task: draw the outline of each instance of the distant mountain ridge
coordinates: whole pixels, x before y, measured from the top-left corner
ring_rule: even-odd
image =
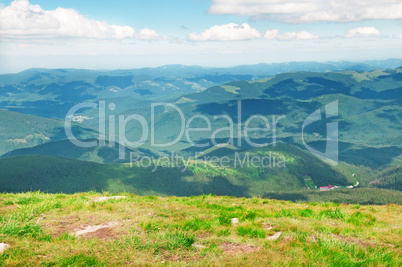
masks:
[[[114,70],[58,69],[30,69],[14,74],[0,74],[0,108],[38,116],[54,118],[62,118],[73,105],[85,101],[96,101],[100,99],[122,98],[126,100],[126,104],[119,105],[120,111],[130,108],[127,101],[138,106],[143,105],[141,101],[169,101],[184,95],[199,92],[211,87],[241,80],[255,81],[283,73],[302,71],[319,72],[338,72],[346,70],[359,71],[371,71],[377,69],[397,68],[402,65],[402,59],[390,59],[381,61],[349,62],[295,62],[248,65],[224,68],[210,68],[198,66],[170,65],[154,68]]]

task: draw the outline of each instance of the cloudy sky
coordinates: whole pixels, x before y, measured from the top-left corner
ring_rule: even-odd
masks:
[[[95,1],[73,0],[20,0],[6,1],[0,0],[0,73],[14,72],[34,67],[57,68],[82,68],[101,69],[132,68],[178,64],[212,66],[228,66],[266,62],[309,61],[335,61],[346,60],[353,61],[394,58],[402,58],[402,2],[398,0],[206,0],[99,0]]]

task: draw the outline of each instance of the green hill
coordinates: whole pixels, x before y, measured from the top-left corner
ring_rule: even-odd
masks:
[[[383,170],[377,175],[372,177],[372,181],[368,184],[371,186],[382,188],[397,190],[402,191],[402,165],[397,165],[399,166],[393,166],[386,168]]]
[[[60,141],[50,142],[30,148],[19,149],[11,151],[3,155],[2,157],[8,157],[28,155],[45,155],[80,160],[101,163],[128,162],[130,158],[130,153],[137,153],[143,156],[156,156],[153,153],[146,149],[139,149],[133,150],[126,147],[125,150],[125,158],[119,161],[119,144],[115,143],[105,142],[105,146],[97,146],[88,148],[76,146],[69,140],[62,140]],[[99,141],[96,139],[89,139],[80,141],[88,143],[88,142]]]
[[[306,188],[306,178],[318,186],[331,184],[342,186],[350,184],[341,174],[313,156],[296,147],[278,143],[278,146],[259,149],[244,150],[228,155],[226,164],[222,165],[207,154],[197,159],[187,159],[176,161],[172,159],[154,158],[155,162],[149,162],[149,158],[140,159],[130,167],[130,164],[100,164],[46,156],[22,156],[0,159],[0,167],[2,171],[0,179],[0,192],[20,192],[32,190],[39,190],[49,192],[60,192],[71,193],[91,190],[117,192],[125,191],[140,194],[173,195],[185,196],[209,193],[220,195],[249,196],[260,195],[273,191],[291,191]],[[256,159],[261,159],[261,163],[257,163]]]
[[[0,155],[16,149],[31,147],[48,142],[66,139],[66,136],[64,126],[64,121],[44,118],[5,110],[0,110]],[[84,127],[78,124],[73,124],[72,130],[74,135],[78,138],[83,139],[94,137],[97,135],[94,130]]]
[[[352,96],[356,98],[363,99],[394,100],[402,97],[402,69],[390,69],[388,70],[377,70],[369,72],[346,71],[340,72],[328,72],[324,73],[314,72],[294,72],[279,74],[272,77],[256,81],[236,81],[225,84],[221,86],[215,86],[201,92],[186,95],[185,98],[202,103],[214,102],[218,99],[233,100],[237,100],[255,98],[288,98],[305,100],[324,95],[337,94]]]
[[[395,158],[401,154],[401,141],[402,109],[401,99],[397,100],[363,100],[350,96],[338,95],[326,95],[309,100],[299,100],[286,98],[276,99],[246,99],[241,102],[242,112],[241,124],[244,128],[245,121],[254,115],[261,115],[267,118],[272,130],[266,132],[255,132],[251,139],[261,139],[260,143],[272,142],[274,118],[284,115],[276,124],[276,138],[289,143],[302,144],[302,126],[307,117],[315,111],[336,100],[339,104],[339,115],[332,120],[325,120],[309,125],[304,130],[305,140],[322,148],[326,138],[326,128],[325,123],[334,121],[339,123],[339,141],[347,145],[341,148],[346,152],[341,155],[341,160],[348,161],[359,149],[353,151],[353,146],[362,150],[372,151],[377,153],[358,153],[362,156],[375,157],[381,150],[388,151],[389,155],[393,154]],[[204,115],[211,123],[211,130],[202,132],[191,132],[191,139],[195,142],[204,143],[210,139],[213,131],[221,128],[230,126],[227,120],[222,119],[218,120],[213,116],[222,115],[227,115],[233,120],[233,136],[238,139],[239,134],[237,130],[239,125],[237,110],[238,104],[236,100],[219,102],[190,105],[181,108],[186,120],[198,114]],[[160,114],[156,117],[155,124],[156,137],[159,143],[167,143],[179,136],[182,125],[180,115],[175,109]],[[134,127],[128,130],[127,135],[134,140],[138,140],[141,129]],[[226,143],[230,135],[230,131],[221,131],[216,137]],[[204,120],[193,120],[191,128],[205,128],[206,124]],[[249,127],[262,127],[262,120],[250,122]],[[383,165],[378,155],[378,165]],[[183,144],[187,141],[184,135],[182,139]],[[178,150],[172,146],[171,150]]]

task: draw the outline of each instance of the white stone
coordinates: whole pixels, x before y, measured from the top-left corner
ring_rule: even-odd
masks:
[[[84,229],[75,231],[73,234],[76,236],[79,236],[84,235],[88,233],[92,233],[95,232],[100,229],[105,228],[110,228],[115,226],[119,223],[115,222],[111,222],[107,224],[103,224],[94,226],[86,226]]]
[[[278,232],[273,235],[266,238],[269,240],[275,240],[279,239],[280,235],[281,237],[282,232]]]
[[[0,253],[2,253],[7,249],[11,246],[5,243],[0,243]]]
[[[239,219],[237,218],[232,218],[231,220],[232,224],[235,224],[239,223]]]
[[[196,248],[203,249],[207,247],[203,245],[200,245],[195,243],[191,245]]]

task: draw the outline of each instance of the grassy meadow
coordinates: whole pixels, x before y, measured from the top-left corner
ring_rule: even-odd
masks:
[[[0,255],[0,265],[13,266],[150,266],[339,266],[402,266],[402,207],[397,204],[377,205],[341,204],[330,202],[311,202],[301,203],[259,198],[242,198],[208,195],[192,197],[174,197],[138,196],[134,194],[121,194],[127,198],[96,201],[98,197],[107,196],[108,193],[49,194],[34,192],[19,194],[0,194],[0,241],[11,246]]]

